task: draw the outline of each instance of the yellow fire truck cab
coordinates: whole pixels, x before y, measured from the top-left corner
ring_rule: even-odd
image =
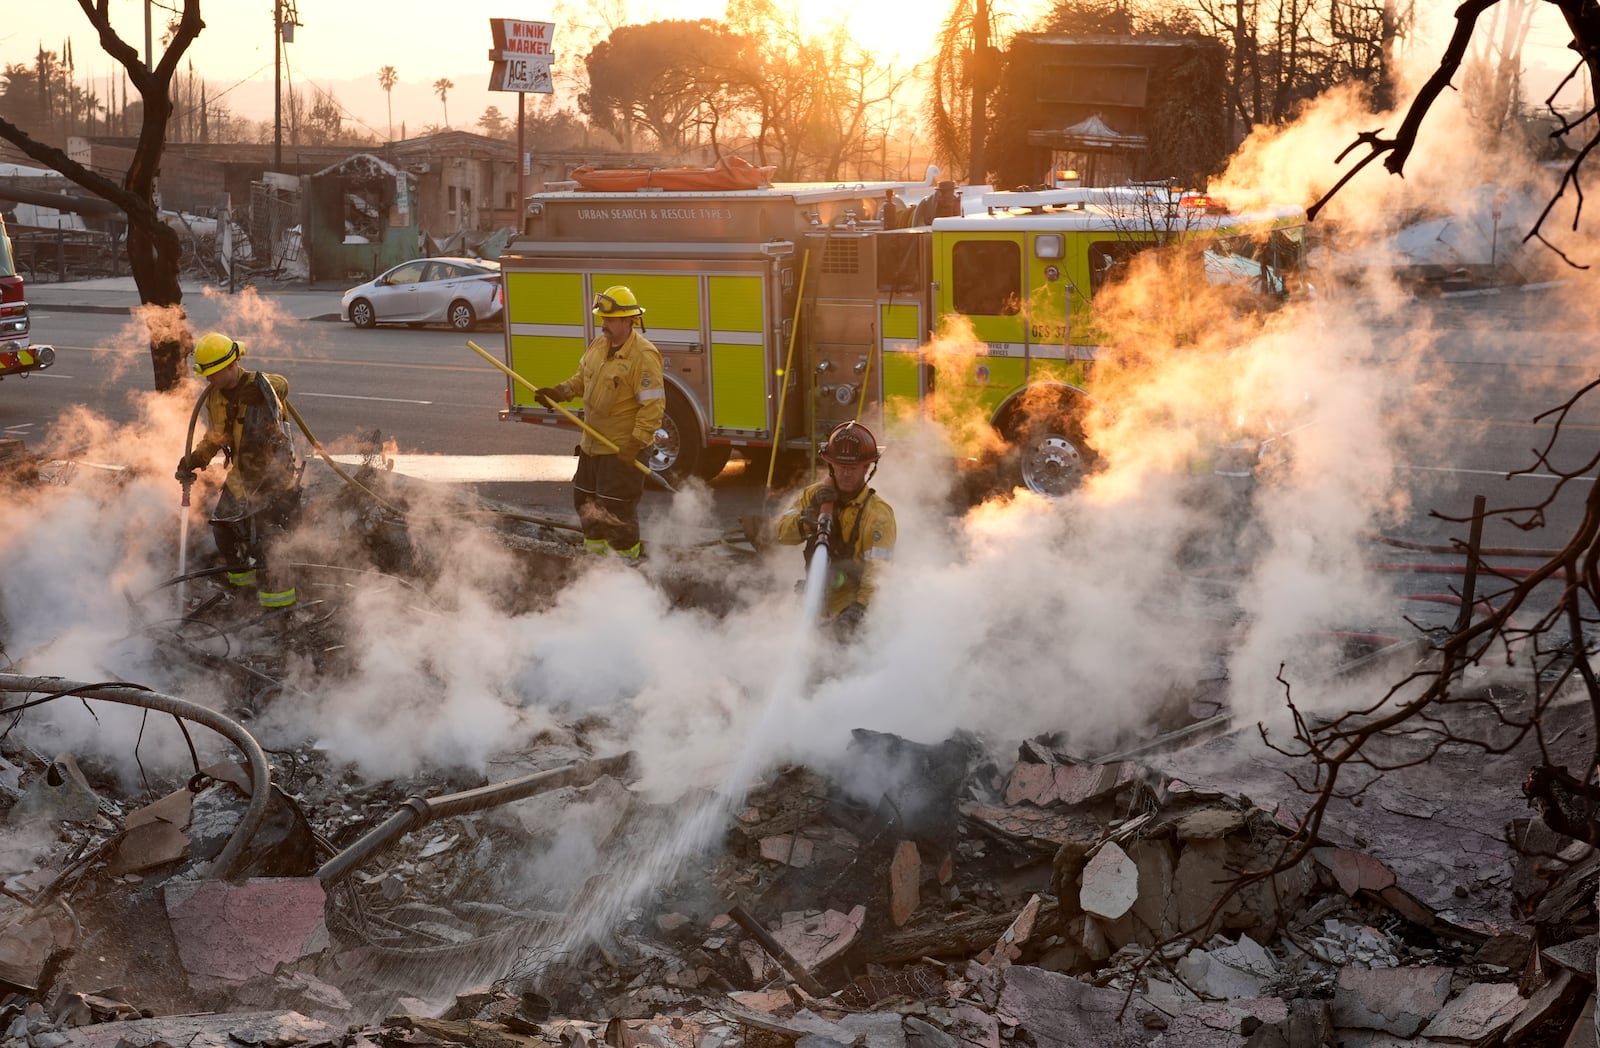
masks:
[[[629,286],[647,309],[647,335],[662,352],[669,399],[651,465],[674,476],[715,476],[736,447],[758,457],[774,450],[810,453],[836,423],[857,418],[883,434],[882,420],[933,397],[936,374],[925,347],[946,320],[960,315],[970,325],[972,349],[961,402],[981,411],[1011,447],[1009,480],[1051,496],[1074,488],[1092,457],[1078,421],[1090,404],[1096,337],[1088,304],[1141,250],[1176,241],[1204,243],[1194,280],[1238,285],[1271,299],[1294,291],[1305,262],[1303,209],[1277,206],[1233,212],[1219,201],[1152,186],[1003,193],[964,189],[929,183],[775,184],[756,189],[683,191],[554,189],[529,197],[524,231],[502,254],[507,365],[536,387],[568,378],[599,325],[588,309],[595,293],[617,283]],[[565,424],[518,383],[509,383],[504,420]]]

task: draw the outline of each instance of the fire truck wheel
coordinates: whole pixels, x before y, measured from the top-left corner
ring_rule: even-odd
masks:
[[[709,479],[722,471],[732,450],[724,445],[708,446],[701,432],[698,420],[686,401],[675,390],[669,389],[666,412],[659,430],[656,445],[647,461],[650,468],[675,483],[692,476]]]
[[[1097,462],[1097,455],[1087,442],[1074,403],[1064,399],[1053,411],[1026,416],[1019,413],[1006,418],[999,427],[1007,442],[1007,451],[1002,460],[1002,480],[1009,485],[1020,486],[1048,498],[1060,498],[1076,490]]]

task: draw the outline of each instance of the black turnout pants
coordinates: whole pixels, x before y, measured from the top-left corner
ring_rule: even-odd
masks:
[[[603,542],[616,552],[636,555],[640,542],[638,507],[643,492],[644,474],[632,463],[614,454],[590,455],[580,450],[574,480],[574,503],[587,545]]]

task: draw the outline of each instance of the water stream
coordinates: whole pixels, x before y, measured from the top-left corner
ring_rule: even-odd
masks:
[[[190,508],[189,494],[186,487],[181,503],[179,527],[177,568],[178,583],[176,587],[177,615],[180,620],[186,615],[186,582],[184,578],[186,571],[187,549],[187,536],[189,528]]]
[[[741,809],[751,785],[772,761],[774,741],[782,739],[794,705],[804,699],[818,640],[818,626],[829,574],[828,552],[824,543],[814,552],[808,570],[798,620],[791,626],[795,634],[748,735],[734,750],[737,756],[717,787],[676,819],[662,823],[654,833],[635,835],[629,854],[614,860],[604,878],[593,878],[569,908],[565,921],[535,942],[525,945],[507,978],[524,987],[537,986],[548,970],[578,961],[589,946],[602,941],[653,888],[675,880],[684,862],[715,842],[725,830],[731,815]]]

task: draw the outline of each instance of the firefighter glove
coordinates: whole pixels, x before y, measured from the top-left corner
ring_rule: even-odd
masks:
[[[641,442],[631,437],[627,437],[618,441],[618,456],[625,461],[635,461],[645,445]]]
[[[195,471],[205,469],[208,463],[205,457],[197,451],[193,451],[181,457],[177,465],[175,476],[180,482],[192,482],[195,478]]]
[[[752,546],[757,552],[762,552],[771,546],[771,534],[766,518],[759,515],[745,515],[740,518],[740,523],[744,534]]]
[[[835,618],[833,622],[834,629],[843,637],[848,637],[859,630],[866,614],[867,608],[861,603],[852,603],[843,608]]]
[[[559,391],[557,387],[538,387],[534,392],[535,400],[545,407],[552,407],[563,398],[558,395]]]
[[[815,491],[811,504],[815,511],[820,512],[821,508],[837,502],[840,497],[839,491],[830,484],[824,483]]]

